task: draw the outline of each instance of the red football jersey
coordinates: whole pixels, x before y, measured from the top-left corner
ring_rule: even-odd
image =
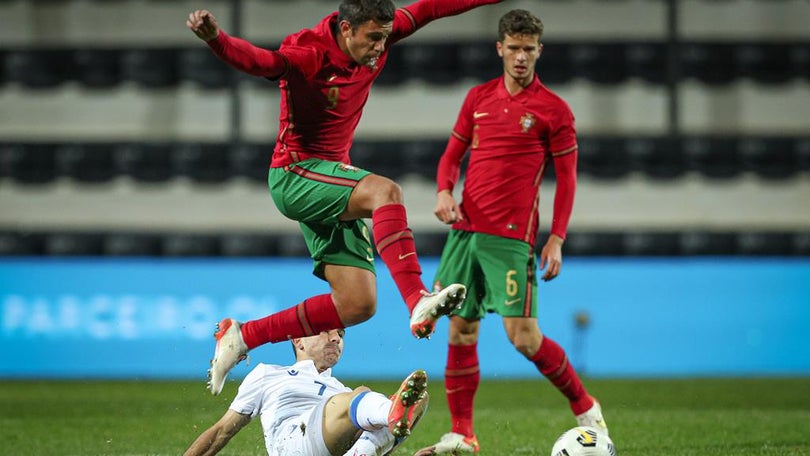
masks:
[[[390,46],[411,34],[433,20],[462,13],[479,6],[498,2],[501,0],[421,0],[396,10],[391,33],[374,69],[358,64],[341,51],[336,41],[337,12],[326,17],[316,26],[288,36],[277,51],[259,48],[242,39],[231,37],[221,30],[217,38],[208,43],[215,54],[236,68],[249,74],[280,80],[281,97],[279,130],[271,166],[278,167],[309,158],[350,163],[349,150],[372,84],[386,62]]]
[[[280,77],[279,87],[281,92],[279,130],[271,166],[276,167],[311,158],[350,163],[349,152],[354,134],[373,83],[388,58],[388,46],[378,59],[376,69],[357,64],[337,46],[333,31],[337,25],[337,13],[333,13],[312,29],[305,30],[289,36],[284,40],[278,52],[285,57],[288,64],[287,72]],[[401,14],[396,14],[393,36],[404,18]]]
[[[484,233],[522,240],[534,246],[538,229],[539,188],[545,169],[555,160],[557,181],[552,232],[564,238],[572,209],[576,182],[576,135],[574,117],[567,103],[543,85],[536,76],[532,84],[513,96],[509,94],[501,77],[472,88],[467,95],[453,130],[453,135],[439,165],[437,181],[439,191],[453,188],[458,179],[461,160],[469,149],[470,156],[462,196],[461,207],[464,220],[454,224],[452,228]]]

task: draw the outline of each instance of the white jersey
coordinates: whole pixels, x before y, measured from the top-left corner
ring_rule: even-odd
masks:
[[[260,416],[268,452],[272,454],[271,444],[276,441],[280,430],[290,424],[298,424],[300,417],[334,394],[353,391],[331,375],[331,368],[319,373],[312,360],[304,360],[290,366],[259,364],[247,375],[239,387],[237,395],[231,404],[230,409],[242,414],[249,415],[253,418]]]

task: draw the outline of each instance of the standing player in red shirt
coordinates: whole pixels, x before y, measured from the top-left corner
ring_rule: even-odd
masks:
[[[469,293],[464,305],[451,313],[445,383],[452,424],[451,432],[444,435],[437,444],[418,451],[419,456],[444,453],[478,452],[479,447],[473,427],[473,403],[480,377],[477,349],[480,319],[489,311],[501,315],[509,339],[517,350],[524,356],[566,396],[579,424],[599,427],[607,431],[599,403],[588,394],[560,346],[541,333],[537,320],[535,241],[538,234],[539,187],[545,169],[553,162],[557,177],[551,233],[540,254],[540,268],[545,270],[543,281],[553,280],[560,272],[562,256],[561,251],[573,205],[576,186],[577,145],[573,114],[566,103],[542,84],[535,73],[535,65],[542,51],[543,22],[526,10],[511,10],[500,19],[497,52],[502,57],[504,73],[501,77],[472,88],[467,95],[438,168],[436,216],[441,221],[452,225],[436,276],[436,285],[458,280],[467,284]],[[470,157],[460,205],[451,193],[460,176],[460,163],[469,149]]]
[[[391,0],[342,0],[338,9],[314,27],[288,36],[276,51],[259,48],[244,40],[226,35],[210,12],[201,9],[190,14],[186,25],[223,60],[242,72],[278,81],[281,94],[279,128],[269,170],[269,190],[280,212],[299,223],[314,262],[314,274],[329,283],[332,292],[305,299],[297,305],[264,318],[243,323],[227,318],[221,321],[215,334],[217,343],[209,374],[209,390],[215,395],[220,393],[229,370],[255,347],[354,325],[370,319],[376,311],[376,279],[370,235],[362,218],[372,218],[375,248],[388,268],[410,312],[410,331],[418,338],[428,337],[434,330],[436,320],[461,304],[466,294],[464,285],[452,284],[435,293],[429,293],[421,280],[421,269],[406,216],[401,187],[389,179],[350,165],[349,150],[372,84],[387,61],[389,47],[435,19],[454,15],[501,0],[421,0],[398,10]]]

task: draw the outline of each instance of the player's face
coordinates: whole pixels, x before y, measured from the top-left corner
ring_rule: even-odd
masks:
[[[503,42],[497,42],[498,55],[502,58],[505,75],[517,81],[520,85],[525,87],[533,80],[536,62],[542,52],[542,44],[539,44],[539,35],[527,35],[505,35]]]
[[[341,356],[344,345],[343,337],[345,330],[338,330],[324,331],[317,335],[303,338],[298,342],[303,345],[303,350],[315,364],[321,370],[332,367],[337,363]]]
[[[376,67],[378,59],[384,50],[386,42],[392,30],[393,24],[392,22],[381,24],[371,20],[353,28],[346,20],[340,23],[341,36],[344,41],[345,51],[353,60],[359,64],[368,66],[372,68]]]

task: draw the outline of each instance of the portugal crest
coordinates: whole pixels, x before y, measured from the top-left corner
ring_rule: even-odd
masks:
[[[520,124],[522,128],[522,133],[526,133],[536,124],[536,119],[534,115],[530,113],[525,113],[520,119]]]

